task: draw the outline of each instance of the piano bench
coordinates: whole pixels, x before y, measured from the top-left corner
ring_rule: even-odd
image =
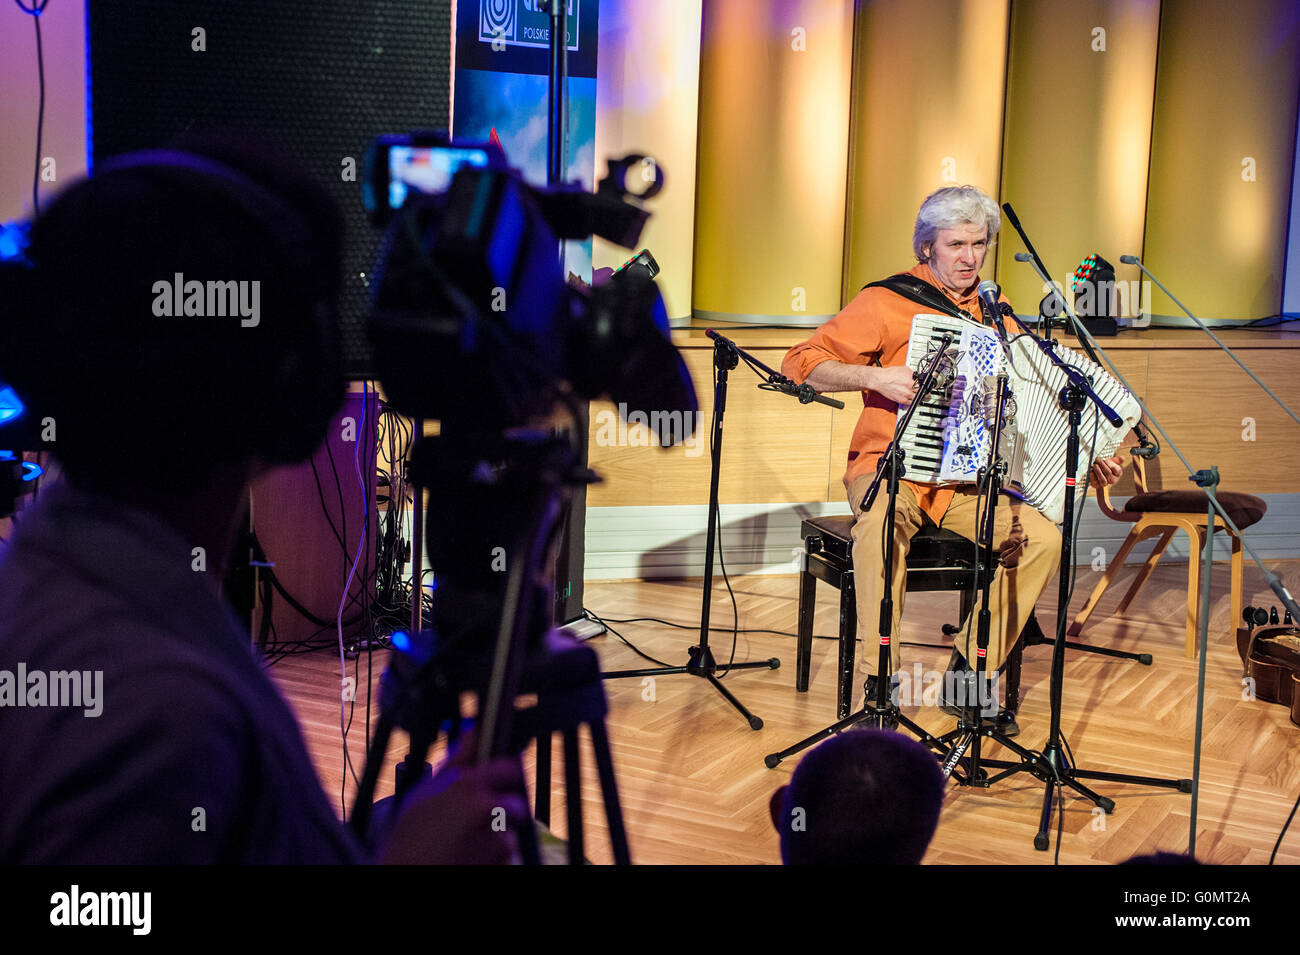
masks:
[[[827,583],[840,590],[837,683],[837,719],[847,717],[852,702],[857,636],[857,621],[851,534],[854,519],[850,514],[806,519],[800,527],[805,549],[800,582],[796,661],[796,691],[806,692],[809,684],[817,580]],[[970,613],[978,591],[974,544],[961,536],[928,523],[913,536],[907,558],[906,591],[959,591],[961,596],[961,621]],[[1007,707],[1014,711],[1018,706],[1022,643],[1018,643],[1007,661]]]

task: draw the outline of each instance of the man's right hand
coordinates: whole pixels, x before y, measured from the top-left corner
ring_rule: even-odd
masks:
[[[432,779],[423,781],[410,794],[384,846],[379,860],[385,864],[462,864],[479,865],[510,864],[517,856],[516,831],[532,822],[525,795],[524,777],[517,757],[500,757],[482,766],[474,764],[475,738],[473,731],[460,740],[455,754],[441,767]]]
[[[911,369],[905,366],[896,366],[892,367],[876,368],[871,369],[873,373],[868,384],[868,389],[900,404],[911,402],[917,393],[917,386]]]

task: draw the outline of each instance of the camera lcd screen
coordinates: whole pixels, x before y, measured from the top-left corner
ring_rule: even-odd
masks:
[[[403,145],[393,145],[389,147],[388,178],[389,206],[393,209],[401,208],[411,191],[427,194],[441,193],[447,189],[456,170],[465,164],[481,167],[488,166],[488,154],[481,148],[433,147]]]

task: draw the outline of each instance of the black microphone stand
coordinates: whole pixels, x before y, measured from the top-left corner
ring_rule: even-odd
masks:
[[[1151,653],[1129,651],[1097,646],[1067,639],[1064,644],[1068,649],[1121,659],[1132,660],[1149,667],[1154,661]],[[1021,637],[1022,647],[1042,645],[1054,646],[1056,641],[1045,636],[1035,617],[1031,617]],[[1154,458],[1159,452],[1159,445],[1147,433],[1139,420],[1134,427],[1142,446],[1131,449],[1133,455],[1146,459]],[[1050,347],[1056,344],[1051,335],[1052,329],[1061,327],[1056,319],[1048,317],[1046,321],[1047,336],[1046,342]],[[1022,328],[1026,327],[1015,314],[1009,305],[1003,302],[1001,310],[1003,316],[1014,319]],[[1081,342],[1091,360],[1100,367],[1102,362],[1084,338]],[[1043,327],[1043,316],[1040,312],[1039,329]]]
[[[817,402],[843,408],[843,402],[818,395],[810,388],[796,385],[789,379],[750,356],[730,340],[710,329],[705,334],[714,341],[715,382],[711,445],[711,474],[703,592],[699,643],[689,648],[687,665],[679,667],[661,667],[605,672],[604,679],[650,677],[682,673],[706,679],[746,720],[754,731],[762,728],[763,720],[752,713],[723,685],[715,674],[722,671],[762,668],[775,669],[781,665],[778,658],[746,663],[717,664],[709,645],[710,614],[715,546],[719,525],[719,489],[723,428],[729,373],[743,358],[748,366],[768,380],[758,387],[798,397],[801,403]]]
[[[1033,759],[1033,754],[1019,746],[994,723],[986,724],[983,718],[986,709],[991,717],[997,714],[997,701],[990,682],[986,696],[987,651],[991,626],[990,596],[995,564],[994,547],[996,507],[1004,487],[1008,467],[999,450],[1009,397],[1006,373],[996,376],[995,412],[987,464],[976,473],[981,520],[976,530],[977,557],[976,572],[980,584],[981,600],[976,622],[975,685],[972,694],[966,686],[953,694],[961,708],[957,728],[938,738],[942,744],[951,743],[941,767],[944,777],[955,776],[962,785],[987,786],[992,784],[981,767],[981,738],[988,737],[1017,752],[1025,759]],[[956,768],[966,754],[970,750],[965,776],[956,773]],[[991,316],[995,323],[999,316]]]
[[[1093,779],[1175,789],[1187,793],[1193,792],[1190,779],[1170,779],[1078,769],[1067,754],[1060,727],[1064,665],[1065,635],[1069,611],[1070,580],[1074,546],[1073,535],[1079,450],[1079,434],[1084,404],[1090,399],[1113,426],[1122,422],[1120,416],[1099,398],[1086,379],[1057,355],[1052,345],[1035,336],[1019,319],[1012,316],[1022,330],[1066,376],[1068,382],[1059,395],[1060,406],[1067,412],[1069,425],[1066,453],[1066,487],[1059,572],[1057,617],[1050,681],[1050,728],[1048,741],[1041,753],[1034,753],[1008,740],[997,739],[1021,757],[1020,763],[987,759],[987,765],[1005,769],[989,779],[972,779],[974,784],[985,787],[1019,772],[1027,772],[1046,783],[1039,829],[1034,839],[1034,847],[1040,851],[1048,848],[1054,787],[1068,786],[1109,814],[1114,810],[1114,802],[1083,785],[1079,779]],[[997,737],[996,729],[985,727],[978,731],[980,735]]]
[[[892,574],[896,556],[893,530],[899,482],[905,471],[901,438],[916,411],[935,385],[936,373],[953,338],[952,333],[945,333],[923,373],[917,373],[918,391],[906,411],[899,414],[893,439],[881,458],[877,473],[864,498],[862,510],[870,510],[883,476],[886,483],[887,501],[884,525],[887,529],[883,558],[885,583],[880,604],[878,662],[875,700],[864,698],[863,708],[783,750],[766,756],[765,765],[772,769],[787,758],[833,735],[863,722],[875,728],[905,727],[922,742],[940,752],[945,749],[941,741],[901,713],[891,691],[892,669],[891,649],[893,620]]]
[[[1040,303],[1038,327],[1040,337],[1045,327],[1048,345],[1052,344],[1051,331],[1055,326],[1071,331],[1070,320],[1057,321],[1065,309],[1064,292],[1058,291],[1054,283],[1050,283],[1051,289]],[[1064,645],[1073,650],[1122,659],[1130,659],[1148,667],[1154,662],[1151,653],[1127,651],[1095,646],[1077,641],[1066,640]],[[1002,209],[1025,245],[1029,262],[1033,262],[1040,275],[1045,277],[1050,275],[1045,265],[1009,203],[1004,203]],[[1149,459],[1159,454],[1159,444],[1150,437],[1139,420],[1133,428],[1140,441],[1140,446],[1131,452],[1136,456]],[[1027,629],[1022,641],[1025,647],[1040,645],[1054,646],[1056,641],[1045,637],[1035,620],[1035,626]],[[1094,364],[1102,367],[1102,361],[1086,336],[1078,336],[1083,351]],[[1029,331],[1009,307],[1004,304],[1002,313],[1012,318],[1024,329]],[[1016,254],[1016,261],[1024,261],[1023,254]]]

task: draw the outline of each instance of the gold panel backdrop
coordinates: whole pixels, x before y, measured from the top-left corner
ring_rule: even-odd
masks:
[[[1115,265],[1120,281],[1138,277],[1136,266],[1121,266],[1119,256],[1139,250],[1143,236],[1160,11],[1159,0],[1091,0],[1087,2],[1017,3],[1013,6],[1008,71],[1001,199],[1010,202],[1055,280],[1063,284],[1084,256],[1096,251]],[[1018,312],[1034,314],[1046,289],[1034,269],[1013,259],[1025,246],[1005,221],[997,255],[999,283]],[[1122,304],[1136,316],[1139,304],[1129,295]]]
[[[849,195],[841,301],[846,304],[865,283],[914,266],[911,240],[917,209],[924,196],[945,185],[971,184],[995,194],[999,178],[1008,6],[1006,0],[878,0],[859,4],[855,33]]]
[[[704,4],[701,49],[693,311],[704,319],[819,324],[839,310],[841,259],[843,245],[853,4],[842,0],[711,0]]]
[[[1144,262],[1198,317],[1255,319],[1280,312],[1296,132],[1297,99],[1300,88],[1300,10],[1294,0],[1261,0],[1229,4],[1206,0],[1180,0],[1164,4],[1162,15]],[[1155,316],[1181,314],[1174,303],[1156,289],[1151,307]]]

